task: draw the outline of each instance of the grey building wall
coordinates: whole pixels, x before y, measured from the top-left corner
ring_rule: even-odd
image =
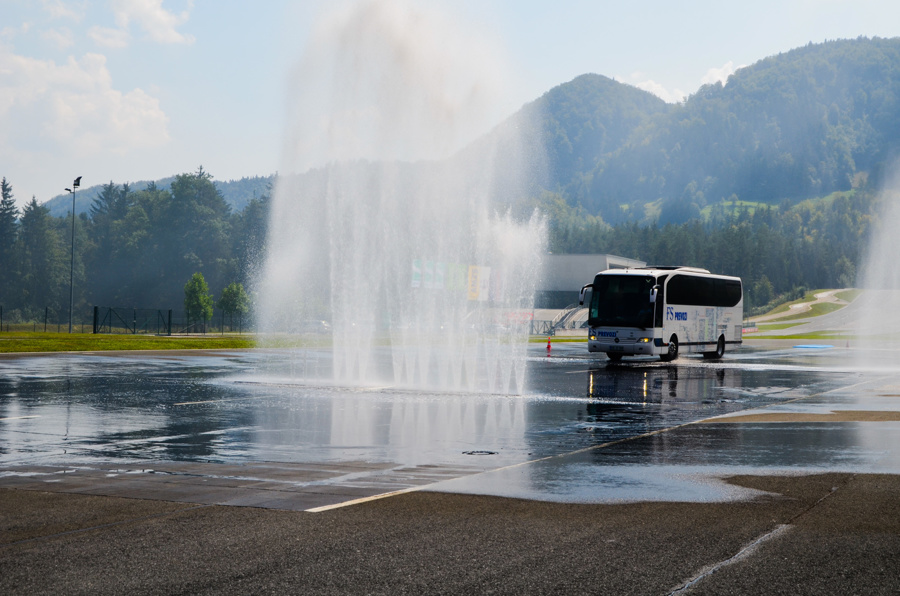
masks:
[[[563,308],[577,302],[580,289],[586,284],[590,283],[599,271],[612,268],[641,267],[647,265],[643,261],[605,254],[566,254],[562,255],[544,255],[543,271],[537,287],[535,308]]]

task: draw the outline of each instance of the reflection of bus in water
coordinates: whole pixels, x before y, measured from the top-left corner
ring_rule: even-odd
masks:
[[[587,290],[591,291],[588,322],[589,328],[589,352],[605,352],[611,360],[619,360],[626,355],[659,355],[664,362],[674,360],[681,352],[702,352],[706,358],[720,358],[728,347],[742,344],[742,327],[743,309],[741,278],[713,274],[703,269],[683,267],[644,267],[607,270],[597,274],[592,283],[583,286],[581,296],[582,305]]]
[[[711,367],[704,366],[682,367],[659,366],[651,362],[647,366],[619,367],[614,368],[599,366],[588,370],[586,397],[609,405],[624,402],[645,405],[666,403],[677,399],[680,410],[693,409],[722,408],[724,401],[731,401],[727,394],[740,391],[743,381],[743,371],[739,368]]]

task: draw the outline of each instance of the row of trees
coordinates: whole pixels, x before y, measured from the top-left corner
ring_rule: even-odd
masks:
[[[87,318],[92,305],[169,309],[183,301],[187,315],[196,322],[210,320],[213,303],[209,288],[221,297],[216,306],[229,315],[244,313],[249,299],[243,289],[250,284],[264,251],[269,204],[268,194],[251,200],[240,212],[233,213],[202,168],[195,173],[178,175],[167,190],[152,185],[135,193],[126,185],[106,184],[88,212],[76,221],[75,288],[76,319]],[[642,225],[634,221],[611,226],[567,202],[562,195],[547,193],[536,203],[550,218],[550,247],[553,253],[610,253],[664,265],[685,264],[743,277],[748,306],[762,306],[777,297],[799,292],[801,288],[846,287],[855,285],[878,205],[876,198],[885,196],[863,187],[820,199],[771,206],[733,201],[714,205],[686,223]],[[47,307],[61,316],[68,312],[70,216],[55,218],[33,199],[18,214],[10,185],[4,177],[0,205],[0,303],[6,320],[39,320]]]
[[[233,318],[235,314],[242,316],[248,313],[250,309],[250,299],[241,283],[233,282],[223,289],[219,301],[215,302],[202,273],[196,272],[184,287],[184,311],[189,325],[196,323],[204,324],[212,318],[215,304],[224,314],[229,316],[233,328]]]
[[[749,308],[763,306],[779,296],[797,294],[804,288],[852,287],[859,282],[860,264],[865,260],[869,237],[875,221],[873,214],[879,206],[872,191],[859,190],[836,194],[820,201],[805,201],[792,207],[788,201],[777,207],[762,205],[754,208],[719,205],[704,219],[695,219],[685,223],[643,226],[633,222],[611,226],[577,208],[569,208],[561,198],[550,195],[544,199],[551,216],[551,251],[557,253],[609,253],[644,260],[651,264],[700,266],[716,272],[741,276],[745,282],[745,298]]]
[[[253,199],[239,212],[234,213],[212,183],[211,175],[200,168],[196,173],[177,175],[169,188],[160,188],[153,184],[138,192],[112,182],[104,186],[87,213],[79,215],[75,225],[74,298],[77,319],[87,318],[91,305],[152,308],[171,308],[184,300],[184,283],[198,271],[217,294],[234,284],[249,285],[263,252],[269,205],[268,194]],[[19,213],[15,203],[12,185],[3,177],[0,205],[0,302],[6,321],[33,320],[42,317],[46,307],[57,313],[68,313],[72,215],[56,218],[33,198]]]

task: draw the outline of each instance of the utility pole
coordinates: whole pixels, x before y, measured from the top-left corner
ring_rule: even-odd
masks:
[[[69,192],[72,196],[72,221],[71,244],[70,282],[70,298],[69,321],[69,333],[71,334],[73,330],[74,285],[74,258],[75,236],[75,191],[80,187],[81,175],[73,181],[72,189],[66,188],[65,190]]]

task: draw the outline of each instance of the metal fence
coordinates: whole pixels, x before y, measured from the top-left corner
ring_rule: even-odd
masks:
[[[69,327],[68,308],[60,310],[50,307],[45,307],[42,316],[32,317],[25,321],[21,320],[18,316],[18,311],[13,311],[12,315],[0,305],[0,332],[36,332],[57,333],[68,332]],[[73,321],[73,331],[82,333],[90,331],[90,318],[84,317],[78,318],[77,315]]]
[[[219,310],[209,321],[200,321],[189,319],[186,315],[174,317],[174,310],[146,309],[95,306],[93,332],[98,333],[152,334],[161,335],[236,333],[242,334],[245,330],[243,315],[229,316]]]
[[[185,315],[178,316],[173,309],[152,309],[100,306],[95,306],[90,310],[77,309],[73,314],[72,331],[76,333],[117,334],[145,334],[150,335],[251,333],[255,330],[241,314],[229,315],[216,308],[210,321],[189,320]],[[58,309],[46,306],[41,316],[31,315],[23,321],[19,310],[11,311],[0,306],[0,333],[28,332],[69,333],[69,307]]]
[[[141,334],[172,335],[172,309],[165,311],[161,310],[94,306],[92,332],[96,334],[102,333],[111,334]]]
[[[554,322],[546,320],[531,320],[531,327],[530,331],[531,335],[552,335],[553,323]]]

